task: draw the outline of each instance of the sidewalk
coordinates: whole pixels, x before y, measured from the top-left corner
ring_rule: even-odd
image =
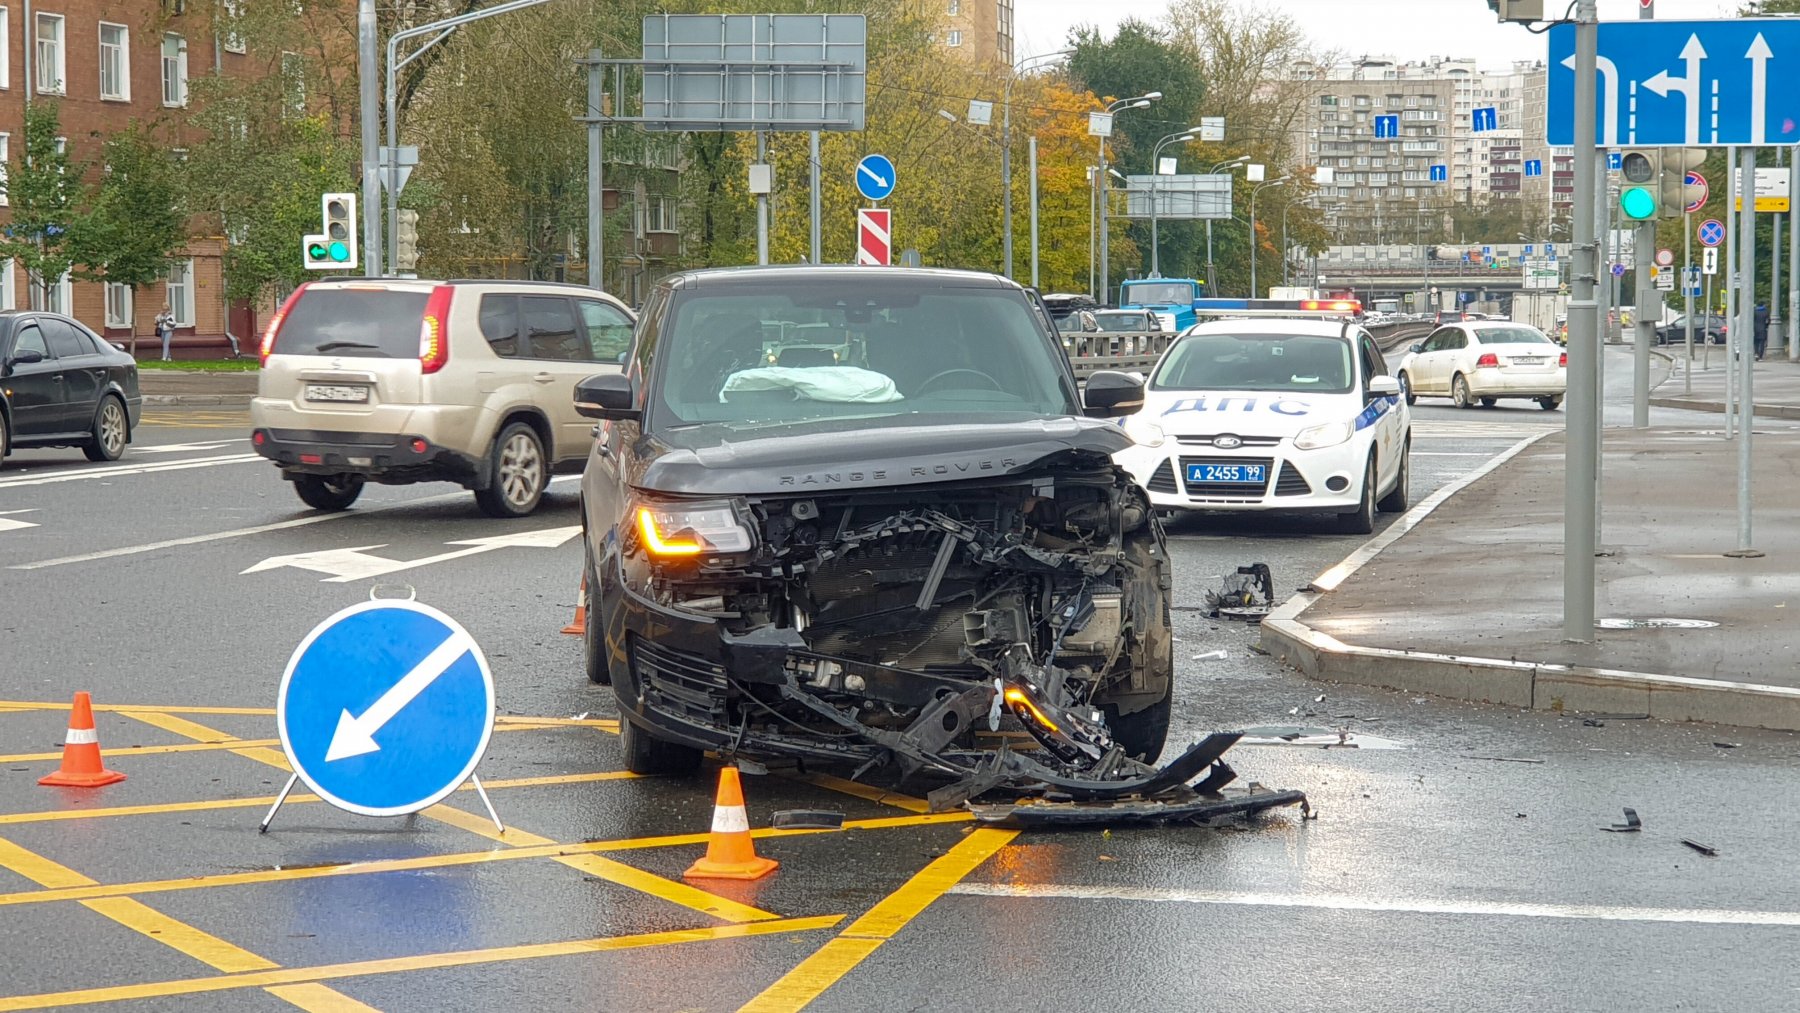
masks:
[[[1686,381],[1681,369],[1685,360],[1685,347],[1672,345],[1658,349],[1673,358],[1675,370],[1668,380],[1652,392],[1651,406],[1715,412],[1724,412],[1726,381],[1725,366],[1727,359],[1723,346],[1709,348],[1710,358],[1704,357],[1700,347],[1696,346],[1691,395],[1686,390]],[[1753,389],[1756,416],[1766,418],[1800,419],[1800,363],[1789,361],[1784,355],[1778,358],[1772,353],[1754,365]]]
[[[1759,433],[1754,440],[1754,539],[1763,558],[1727,559],[1722,552],[1736,548],[1736,446],[1715,433],[1614,429],[1606,433],[1604,552],[1596,562],[1597,618],[1705,620],[1717,626],[1695,629],[1601,630],[1595,643],[1565,643],[1562,629],[1563,433],[1546,435],[1432,497],[1265,620],[1261,640],[1269,652],[1312,677],[1529,708],[1800,729],[1800,432]],[[1800,371],[1785,363],[1764,365],[1793,372],[1800,391]]]
[[[159,369],[140,369],[139,386],[146,407],[185,405],[247,406],[257,390],[258,374],[254,371],[212,372]]]

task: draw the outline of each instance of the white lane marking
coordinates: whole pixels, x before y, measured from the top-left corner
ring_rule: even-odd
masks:
[[[1493,456],[1493,454],[1473,452],[1437,452],[1409,451],[1410,455],[1414,457],[1477,457],[1484,458]]]
[[[358,517],[363,517],[457,498],[465,494],[459,491],[374,508],[310,516],[228,531],[202,534],[10,566],[7,568],[18,570],[34,570],[140,554],[185,546]],[[553,476],[551,483],[579,480],[579,475]]]
[[[1638,907],[1613,905],[1549,904],[1499,901],[1437,901],[1422,899],[1383,899],[1332,894],[1304,895],[1131,887],[1094,887],[1036,884],[1005,885],[964,882],[950,888],[949,893],[958,895],[1046,899],[1111,900],[1232,906],[1301,908],[1346,911],[1643,922],[1800,927],[1800,912],[1736,909]]]
[[[143,446],[133,445],[133,453],[163,454],[168,453],[207,451],[216,450],[240,442],[249,442],[245,440],[226,440],[213,442],[197,443],[186,443],[167,445]]]
[[[582,526],[574,525],[444,543],[469,547],[417,559],[394,559],[373,554],[365,550],[385,547],[386,543],[356,547],[274,556],[263,560],[242,571],[240,575],[291,567],[329,574],[327,582],[348,582],[397,572],[510,547],[555,548],[579,534]]]
[[[135,466],[114,466],[76,470],[39,476],[27,475],[0,478],[0,489],[62,483],[90,479],[102,479],[245,463],[265,460],[258,454],[227,455],[184,461],[175,461]]]
[[[0,532],[11,530],[17,530],[39,526],[36,523],[14,519],[10,519],[8,515],[36,512],[35,509],[18,509],[20,510],[0,511]]]

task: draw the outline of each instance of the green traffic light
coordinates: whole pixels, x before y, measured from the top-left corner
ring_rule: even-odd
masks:
[[[334,241],[329,246],[329,256],[332,261],[341,263],[346,262],[349,258],[349,251],[347,245],[340,241]]]
[[[1648,220],[1656,215],[1657,200],[1654,194],[1645,187],[1630,187],[1623,190],[1620,195],[1620,207],[1626,217],[1636,221]]]
[[[327,250],[323,244],[313,243],[308,246],[307,251],[308,258],[315,261],[327,258]]]

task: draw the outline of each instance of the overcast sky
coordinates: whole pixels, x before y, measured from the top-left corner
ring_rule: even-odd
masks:
[[[1434,56],[1477,57],[1484,66],[1505,68],[1515,59],[1544,59],[1547,41],[1517,25],[1499,25],[1485,0],[1232,0],[1242,6],[1281,9],[1298,21],[1321,47],[1341,50],[1350,55],[1392,55],[1408,61]],[[1061,48],[1071,27],[1096,23],[1109,34],[1119,21],[1133,17],[1155,23],[1167,8],[1167,0],[1114,0],[1100,5],[1088,0],[1014,0],[1019,57]],[[1655,0],[1656,15],[1663,20],[1711,18],[1734,13],[1740,5],[1734,0]],[[1639,0],[1598,0],[1602,20],[1637,18]],[[1546,12],[1565,6],[1568,0],[1546,0]]]

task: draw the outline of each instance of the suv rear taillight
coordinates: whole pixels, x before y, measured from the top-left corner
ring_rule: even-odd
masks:
[[[271,318],[263,334],[259,351],[259,366],[266,366],[269,358],[273,351],[277,333],[284,319],[306,289],[308,283],[303,283],[295,289]]]
[[[437,372],[446,364],[449,356],[447,326],[453,292],[453,287],[441,284],[433,289],[426,303],[421,322],[419,352],[422,372],[428,374]]]
[[[1476,368],[1497,368],[1499,364],[1498,358],[1496,353],[1484,353],[1478,357],[1475,364]]]

